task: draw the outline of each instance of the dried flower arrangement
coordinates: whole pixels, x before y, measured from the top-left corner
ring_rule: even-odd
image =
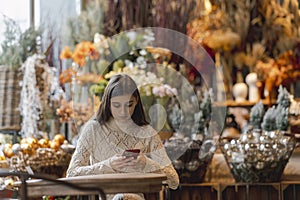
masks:
[[[243,1],[236,0],[230,1],[214,1],[206,0],[198,2],[197,6],[200,11],[195,20],[191,21],[188,25],[188,35],[208,48],[213,49],[214,52],[221,54],[221,64],[223,67],[225,79],[230,85],[235,81],[231,79],[237,74],[230,75],[235,67],[238,70],[244,70],[252,72],[256,70],[256,63],[261,60],[263,62],[270,59],[276,59],[288,51],[296,48],[297,38],[299,41],[300,14],[297,0],[281,2],[274,0],[265,0],[260,2],[251,0]],[[295,61],[292,65],[288,57],[281,58],[291,64],[291,68],[295,70],[299,68]],[[296,50],[292,60],[297,60]],[[232,96],[229,90],[227,91],[228,97]],[[280,76],[285,80],[290,78],[288,77]]]
[[[250,117],[250,122],[253,128],[240,135],[239,139],[233,139],[229,142],[226,138],[222,138],[220,146],[233,176],[237,182],[274,182],[279,181],[286,165],[295,147],[295,140],[293,136],[287,133],[289,126],[289,115],[290,95],[284,87],[280,86],[279,93],[277,100],[278,106],[269,108],[265,114],[263,114],[264,109],[261,101],[254,106],[251,110]]]
[[[263,81],[266,90],[264,95],[269,101],[276,96],[276,91],[273,90],[273,88],[277,88],[281,85],[288,87],[293,83],[300,79],[300,67],[298,55],[296,54],[300,49],[300,42],[295,44],[293,49],[281,54],[278,58],[274,59],[270,58],[263,61],[258,61],[255,66],[255,70],[258,75],[259,80]]]

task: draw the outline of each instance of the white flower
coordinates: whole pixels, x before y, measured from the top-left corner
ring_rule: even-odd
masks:
[[[94,43],[98,48],[101,47],[105,48],[105,49],[109,47],[106,37],[104,35],[97,33],[94,35]]]
[[[166,90],[166,94],[171,97],[174,96],[174,95],[171,89],[167,88]]]
[[[173,88],[171,89],[173,94],[175,95],[173,96],[177,96],[178,94],[178,92],[176,88]]]
[[[134,65],[132,61],[131,63],[131,61],[126,59],[125,61],[125,65],[130,68],[133,68]]]
[[[143,56],[147,55],[147,51],[144,49],[143,49],[139,51],[139,54]]]
[[[130,31],[126,32],[126,34],[127,38],[128,37],[130,41],[134,41],[136,39],[137,35],[137,33],[133,31]]]
[[[152,89],[152,93],[157,96],[159,96],[159,87],[155,87]]]
[[[137,64],[141,64],[139,65],[144,64],[146,63],[146,62],[145,58],[143,56],[139,56],[136,60]]]

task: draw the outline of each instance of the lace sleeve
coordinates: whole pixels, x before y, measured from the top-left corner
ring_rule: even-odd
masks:
[[[87,123],[83,128],[80,136],[77,143],[76,149],[74,153],[70,162],[69,167],[67,171],[67,177],[85,175],[101,174],[106,173],[114,173],[114,170],[110,167],[109,160],[109,159],[90,165],[90,159],[91,151],[93,151],[94,147],[94,132],[93,126],[91,123]]]
[[[156,134],[154,137],[152,137],[150,145],[150,154],[149,156],[154,162],[159,164],[161,170],[167,177],[167,182],[168,186],[172,189],[176,189],[178,187],[179,183],[179,179],[178,175],[171,162],[167,154],[159,136],[159,135]],[[145,166],[149,168],[148,164],[153,166],[156,164],[149,164],[152,162],[150,162]]]

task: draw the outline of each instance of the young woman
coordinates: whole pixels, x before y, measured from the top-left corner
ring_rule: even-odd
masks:
[[[67,173],[67,177],[74,176],[111,173],[117,173],[136,172],[149,173],[153,172],[158,173],[164,173],[167,177],[167,184],[172,189],[177,189],[179,182],[179,178],[169,159],[158,134],[146,121],[139,93],[135,83],[128,75],[122,74],[118,74],[111,78],[104,92],[101,104],[95,116],[86,123],[82,129],[77,144],[76,149],[71,160]],[[124,151],[131,149],[138,149],[140,152],[135,160],[134,156],[125,156]],[[143,195],[129,194],[121,194],[123,199],[141,199]]]

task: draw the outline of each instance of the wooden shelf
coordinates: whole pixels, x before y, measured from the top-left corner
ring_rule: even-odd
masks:
[[[215,102],[214,101],[213,106],[220,107],[250,107],[254,106],[257,102],[246,101],[242,102],[237,102],[233,100],[228,100],[224,102]],[[271,102],[269,101],[265,99],[263,100],[262,101],[265,106],[269,106],[274,105],[276,104],[275,100],[274,102]]]
[[[233,199],[246,200],[269,199],[276,200],[281,200],[300,199],[300,181],[281,181],[283,182],[269,183],[252,183],[254,184],[246,183],[190,183],[182,183],[179,188],[175,191],[171,190],[171,199],[177,200],[182,199],[188,199],[192,200],[197,199],[222,200],[229,200]]]

